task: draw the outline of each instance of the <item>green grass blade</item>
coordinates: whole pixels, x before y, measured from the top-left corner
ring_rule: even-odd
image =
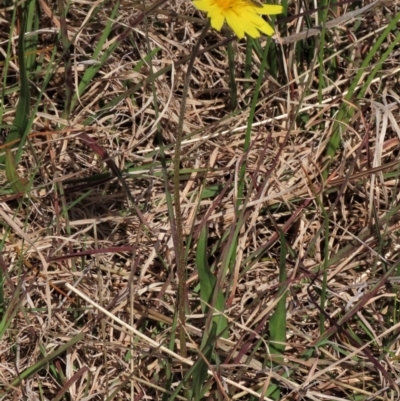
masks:
[[[270,341],[269,346],[271,354],[283,354],[285,349],[286,337],[286,301],[287,295],[286,282],[287,278],[286,265],[287,251],[286,240],[283,233],[281,231],[280,236],[281,247],[280,252],[279,279],[280,287],[277,297],[280,297],[275,310],[270,319],[269,323]]]
[[[375,42],[360,66],[359,70],[352,82],[346,95],[345,100],[350,101],[353,97],[354,92],[359,84],[360,80],[376,54],[380,54],[379,50],[385,40],[397,25],[400,20],[400,13],[398,13],[390,22],[386,28]],[[354,109],[349,107],[348,102],[344,102],[335,120],[332,136],[328,144],[327,151],[328,158],[333,158],[340,144],[340,139],[342,126],[348,122],[354,113]],[[370,81],[367,79],[360,91],[359,97],[363,95],[368,87]],[[387,50],[384,55],[386,59],[389,54]],[[327,177],[328,172],[326,169],[323,176]],[[394,42],[397,44],[399,40],[399,35]],[[379,66],[383,61],[382,57],[378,64]],[[374,69],[376,75],[377,69]]]
[[[202,348],[202,356],[199,356],[199,359],[195,365],[192,374],[193,380],[192,384],[193,388],[193,398],[195,401],[199,401],[203,399],[204,395],[203,392],[205,382],[206,383],[208,376],[208,366],[206,360],[211,364],[211,360],[216,340],[216,334],[218,329],[216,324],[213,322],[209,335],[206,336],[206,340],[204,345]]]
[[[3,318],[5,310],[5,299],[4,294],[5,280],[5,276],[1,267],[3,267],[4,266],[0,266],[0,320]],[[0,249],[0,251],[1,253],[4,245],[3,240],[2,241]]]
[[[78,86],[78,89],[71,102],[70,110],[74,110],[79,97],[83,94],[88,87],[91,82],[100,69],[109,58],[116,48],[120,45],[120,41],[118,40],[111,44],[106,51],[100,56],[103,47],[111,31],[114,19],[115,19],[118,13],[120,3],[121,2],[117,1],[111,13],[110,17],[106,26],[94,51],[93,55],[93,59],[99,62],[89,67],[85,72]],[[100,55],[99,60],[97,59]]]
[[[321,0],[318,5],[319,10],[318,12],[319,24],[322,28],[320,37],[319,46],[318,58],[319,64],[319,79],[318,92],[319,102],[322,103],[323,99],[322,92],[325,86],[325,76],[326,76],[324,68],[324,57],[326,42],[325,44],[326,38],[326,22],[329,4],[329,0]]]
[[[248,90],[250,87],[250,82],[248,82],[251,78],[252,70],[253,66],[252,61],[253,45],[253,41],[251,40],[247,40],[246,46],[245,71],[244,75],[245,81],[243,85],[244,89],[244,90]]]
[[[21,287],[24,280],[19,280],[18,285],[14,288],[14,292],[12,297],[9,303],[7,310],[2,317],[0,324],[0,340],[3,338],[7,330],[14,318],[19,309],[19,305],[21,296]]]
[[[214,306],[217,311],[223,312],[225,307],[225,302],[223,293],[217,286],[217,280],[209,268],[207,259],[207,238],[208,236],[206,227],[204,227],[201,232],[198,243],[196,255],[196,263],[199,277],[200,287],[201,306],[203,313],[212,312],[207,305],[212,304],[213,297],[216,296],[215,306]],[[226,329],[228,324],[227,320],[225,316],[220,315],[218,316],[214,316],[212,320],[217,326],[217,334],[226,333]]]
[[[31,73],[35,71],[37,62],[36,63],[37,53],[38,39],[38,35],[29,35],[29,37],[25,38],[25,45],[26,55],[25,53],[26,70]],[[34,0],[30,0],[29,2],[27,14],[27,25],[26,32],[38,31],[40,24],[39,18],[40,12],[37,2]]]
[[[375,66],[371,73],[369,74],[365,83],[359,92],[357,98],[362,98],[365,94],[366,91],[370,85],[370,84],[375,77],[378,72],[381,71],[382,66],[389,56],[392,55],[395,48],[399,44],[400,40],[400,33],[398,33],[396,37],[390,44],[385,52],[383,53],[378,62]],[[400,12],[399,15],[400,17]]]
[[[20,95],[12,128],[6,138],[5,144],[7,144],[19,139],[21,140],[11,147],[18,145],[22,149],[26,135],[25,133],[29,122],[30,106],[30,89],[25,59],[25,35],[27,24],[27,16],[26,3],[21,9],[22,18],[18,42],[18,55],[20,75]],[[5,162],[5,154],[0,155],[0,165]],[[18,163],[20,155],[17,153],[15,162]]]
[[[61,24],[60,34],[63,46],[64,51],[65,79],[65,98],[64,107],[63,111],[61,115],[63,119],[69,119],[70,114],[71,110],[71,104],[73,95],[72,70],[72,66],[71,55],[69,49],[71,44],[68,35],[68,30],[66,17],[67,11],[64,6],[63,0],[59,0],[60,18],[60,26]]]
[[[86,333],[79,333],[65,344],[61,346],[56,350],[51,353],[38,362],[33,365],[22,372],[7,386],[9,388],[2,394],[0,396],[4,396],[9,391],[17,387],[25,380],[29,378],[42,369],[55,358],[65,352],[83,339]]]
[[[236,109],[237,105],[237,90],[235,74],[236,69],[235,68],[234,50],[232,45],[232,41],[227,44],[228,54],[229,73],[230,89],[230,110],[232,111]]]
[[[254,93],[248,118],[247,122],[247,126],[243,148],[243,153],[247,152],[249,148],[252,130],[252,125],[254,121],[255,114],[255,110],[257,106],[260,92],[261,86],[264,80],[264,72],[267,66],[268,54],[269,56],[271,42],[269,38],[267,44],[263,50],[262,61],[260,67],[260,73],[256,84],[254,89]],[[237,206],[242,202],[243,193],[245,184],[244,181],[246,169],[246,162],[244,162],[240,169],[238,185],[238,193],[237,195],[239,204]]]
[[[6,53],[8,57],[5,57],[3,70],[1,71],[3,79],[2,83],[3,85],[1,92],[1,96],[0,119],[0,123],[4,122],[3,121],[3,115],[6,109],[4,106],[5,104],[5,97],[9,94],[7,88],[7,84],[9,73],[9,66],[11,58],[12,50],[12,41],[9,39]],[[10,27],[9,37],[11,37],[13,33],[13,28],[15,24],[17,12],[17,7],[14,7],[10,23]],[[13,87],[12,89],[20,90]]]
[[[7,137],[6,142],[7,143],[14,139],[22,138],[29,121],[30,105],[30,89],[25,59],[25,36],[27,24],[27,11],[23,6],[22,11],[22,17],[21,28],[18,41],[18,55],[20,74],[20,84],[21,88],[19,101],[17,107],[15,119],[13,124],[18,128],[18,132],[13,133],[12,130]]]
[[[327,286],[328,272],[329,250],[329,219],[327,213],[324,209],[321,203],[321,208],[324,219],[325,240],[324,247],[323,275],[321,290],[320,306],[322,310],[325,310],[327,297]],[[325,330],[325,316],[322,312],[320,315],[320,334],[322,335]]]
[[[216,282],[216,277],[212,273],[208,265],[207,258],[207,230],[205,226],[201,232],[197,246],[196,257],[197,272],[198,272],[200,286],[200,290],[201,308],[203,313],[207,312],[209,308],[207,305],[211,302],[213,292]]]
[[[25,192],[26,188],[25,182],[20,178],[17,172],[15,162],[10,149],[6,147],[6,152],[5,169],[6,177],[14,194],[23,193]]]

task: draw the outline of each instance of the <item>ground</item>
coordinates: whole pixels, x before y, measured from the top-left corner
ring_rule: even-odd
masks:
[[[22,3],[4,2],[0,9],[0,69],[3,89],[0,104],[0,220],[1,224],[0,285],[0,400],[348,400],[357,401],[398,399],[400,311],[398,296],[400,233],[399,173],[400,127],[399,103],[400,1],[282,1],[284,13],[269,20],[275,31],[274,37],[237,39],[227,25],[219,32],[207,27],[205,16],[188,1],[133,2],[28,0]]]

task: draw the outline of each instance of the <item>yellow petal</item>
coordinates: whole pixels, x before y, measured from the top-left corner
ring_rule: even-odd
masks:
[[[271,37],[274,33],[274,29],[270,26],[270,24],[263,19],[263,18],[258,15],[252,15],[254,16],[249,16],[246,18],[249,22],[248,26],[249,25],[251,24],[254,26],[259,30],[265,34]]]
[[[246,34],[254,38],[259,37],[261,32],[267,35],[273,35],[274,31],[272,27],[260,16],[263,15],[275,15],[283,12],[283,7],[279,5],[270,5],[266,4],[261,7],[256,7],[248,0],[194,0],[194,5],[200,10],[206,12],[211,21],[211,26],[217,30],[221,29],[225,21],[239,38],[243,38]]]
[[[193,2],[196,8],[201,11],[205,11],[205,12],[209,11],[210,6],[209,1],[205,0],[194,0],[194,2]]]
[[[262,25],[258,25],[257,28],[258,29],[265,34],[269,36],[272,36],[274,33],[275,32],[273,28],[265,21],[264,20]]]
[[[264,15],[274,15],[281,14],[283,11],[283,7],[279,5],[272,5],[264,4],[262,8],[259,9],[258,13]]]
[[[245,30],[243,24],[243,22],[236,13],[231,10],[230,11],[226,16],[226,19],[229,26],[234,32],[239,39],[243,38],[245,34]]]
[[[220,31],[223,25],[225,18],[221,15],[219,15],[212,18],[211,19],[211,26],[218,31]]]
[[[247,27],[246,25],[245,31],[247,35],[253,38],[257,38],[260,37],[260,32],[256,27],[252,25],[248,25]]]

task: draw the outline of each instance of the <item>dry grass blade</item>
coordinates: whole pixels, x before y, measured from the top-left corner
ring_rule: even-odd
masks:
[[[378,6],[378,5],[382,4],[382,0],[376,0],[361,8],[347,13],[339,17],[329,21],[327,21],[325,25],[326,29],[329,29],[343,25],[355,18]],[[321,33],[322,26],[319,27],[311,28],[287,37],[279,37],[274,40],[283,45],[291,44],[299,41],[304,40]]]
[[[399,398],[400,268],[400,102],[398,77],[400,1],[270,0],[285,6],[284,14],[271,21],[278,35],[272,39],[240,40],[230,35],[228,26],[220,32],[210,29],[202,40],[199,35],[207,20],[188,2],[86,1],[30,0],[20,5],[7,0],[0,8],[0,74],[3,87],[0,96],[0,387],[5,399],[52,400],[183,400],[294,401],[307,400],[376,401]],[[180,243],[173,237],[176,220],[181,221]],[[175,219],[172,205],[180,203]],[[192,58],[192,72],[188,74],[188,62]],[[199,40],[198,53],[190,54]],[[185,321],[179,337],[179,321]]]
[[[136,336],[142,339],[144,342],[149,344],[153,347],[172,357],[177,361],[186,365],[191,366],[193,365],[193,361],[189,359],[184,358],[172,351],[151,339],[127,324],[108,311],[97,304],[87,297],[81,292],[72,286],[67,284],[67,288],[71,291],[77,294],[87,302],[99,310],[99,311],[118,323],[121,326],[125,328],[131,332]],[[226,383],[227,383],[244,391],[255,396],[259,395],[258,393],[236,382],[229,379],[225,379]],[[209,370],[208,374],[213,376],[217,373]],[[265,401],[269,401],[268,397],[264,397]]]

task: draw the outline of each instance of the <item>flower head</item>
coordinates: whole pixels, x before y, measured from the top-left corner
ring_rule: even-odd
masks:
[[[273,28],[262,18],[262,15],[274,15],[282,13],[283,7],[279,5],[258,4],[258,1],[250,0],[194,0],[194,4],[197,9],[206,12],[211,21],[211,26],[215,29],[220,31],[225,21],[239,38],[243,38],[246,34],[254,38],[259,37],[261,32],[267,35],[272,36],[274,32]]]

